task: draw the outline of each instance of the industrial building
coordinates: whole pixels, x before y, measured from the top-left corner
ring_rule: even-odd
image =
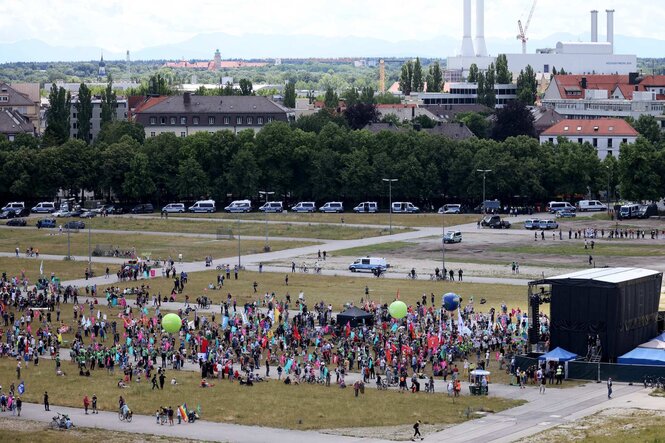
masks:
[[[533,68],[535,72],[548,74],[552,72],[552,68],[563,69],[568,73],[579,74],[626,74],[637,71],[637,57],[633,55],[614,54],[614,10],[607,10],[607,37],[606,42],[598,42],[598,11],[593,10],[591,14],[591,42],[558,42],[554,48],[542,49],[530,54],[526,53],[526,37],[521,29],[524,53],[506,54],[509,69],[515,76],[529,65]],[[455,77],[455,73],[465,77],[471,65],[475,64],[481,70],[486,70],[491,63],[495,63],[496,57],[488,55],[484,34],[484,0],[476,0],[476,28],[475,47],[471,35],[471,0],[463,0],[463,35],[460,55],[447,58],[447,69],[452,72],[449,76]]]

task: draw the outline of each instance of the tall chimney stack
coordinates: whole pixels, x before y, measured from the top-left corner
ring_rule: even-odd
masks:
[[[615,10],[606,10],[607,18],[607,42],[611,44],[612,55],[614,52],[614,14]]]
[[[485,41],[484,36],[484,0],[476,0],[476,34],[475,43],[476,55],[480,57],[485,57],[488,55]]]
[[[463,37],[461,55],[465,57],[474,57],[475,55],[471,33],[471,0],[464,0],[463,15]]]
[[[598,11],[596,10],[592,10],[591,13],[591,42],[598,42]]]

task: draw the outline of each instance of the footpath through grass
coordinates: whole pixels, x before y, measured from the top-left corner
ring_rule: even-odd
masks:
[[[92,371],[90,378],[79,376],[75,365],[63,361],[64,377],[55,377],[54,361],[41,360],[39,367],[31,365],[21,371],[26,388],[23,401],[41,403],[44,390],[48,391],[52,409],[57,411],[57,405],[82,408],[83,395],[97,395],[99,410],[116,411],[119,394],[123,396],[136,414],[152,415],[159,406],[174,406],[185,403],[191,408],[201,407],[203,420],[293,429],[314,429],[409,424],[419,419],[426,423],[456,424],[466,420],[465,409],[477,410],[482,409],[497,412],[522,404],[522,402],[493,397],[480,397],[462,396],[454,401],[443,394],[429,395],[423,392],[416,394],[401,394],[395,391],[380,391],[368,388],[364,395],[354,398],[353,388],[340,389],[334,385],[328,388],[320,385],[287,385],[275,380],[259,383],[250,388],[223,380],[209,380],[216,385],[205,389],[199,387],[200,374],[186,371],[167,371],[167,382],[163,390],[151,390],[150,382],[133,383],[126,389],[116,388],[120,374],[108,375],[104,369]],[[0,380],[4,387],[15,381],[15,363],[4,358],[0,363]],[[168,383],[175,376],[179,384],[174,386]],[[84,421],[76,425],[86,426]]]
[[[238,240],[196,237],[185,237],[173,235],[165,236],[154,235],[94,233],[90,234],[90,250],[94,252],[99,247],[102,252],[117,249],[122,252],[130,251],[142,256],[148,252],[153,259],[172,257],[176,258],[182,253],[184,261],[203,261],[207,255],[216,257],[237,255]],[[13,252],[17,246],[21,255],[25,256],[25,250],[30,247],[38,249],[41,254],[66,255],[70,249],[72,255],[88,256],[89,248],[87,231],[58,234],[58,230],[43,230],[17,228],[13,229],[0,229],[0,251]],[[262,253],[265,242],[261,240],[241,240],[240,247],[243,255]],[[290,241],[271,240],[270,245],[273,251],[312,245],[316,243],[300,241]]]
[[[237,298],[239,305],[257,300],[262,301],[265,292],[274,293],[282,300],[288,292],[294,302],[302,290],[307,303],[310,307],[319,302],[331,303],[336,311],[343,309],[344,304],[350,302],[359,303],[361,298],[366,299],[365,286],[368,290],[370,300],[382,303],[391,303],[399,293],[400,299],[409,304],[415,304],[426,293],[428,306],[433,292],[436,305],[440,305],[442,293],[454,292],[460,295],[465,303],[473,296],[478,310],[487,311],[493,306],[498,309],[501,303],[506,303],[510,307],[527,309],[526,287],[500,284],[486,284],[458,282],[436,282],[428,280],[415,280],[384,278],[370,278],[350,276],[336,276],[295,273],[262,273],[245,271],[239,274],[239,280],[234,280],[232,271],[230,280],[225,280],[224,287],[219,290],[207,290],[208,284],[216,282],[217,276],[222,271],[206,271],[189,274],[188,282],[182,295],[178,296],[177,301],[183,301],[186,293],[192,301],[201,295],[206,295],[215,303],[220,303],[230,293]],[[169,294],[173,286],[173,280],[160,277],[147,281],[111,283],[121,288],[136,287],[144,283],[150,286],[150,293]],[[481,298],[485,298],[487,302],[484,306],[478,304]],[[253,290],[253,281],[257,281],[257,294]],[[288,286],[284,283],[287,275],[289,279]]]
[[[287,212],[279,214],[270,214],[268,218],[272,221],[342,224],[365,224],[389,226],[390,220],[388,213],[363,214],[349,213],[337,214],[315,213],[298,213]],[[436,213],[426,213],[422,214],[392,214],[393,231],[396,227],[425,227],[442,226],[442,221],[448,226],[464,224],[477,222],[481,217],[477,214],[461,214],[457,215],[447,214],[443,216]],[[184,214],[172,215],[171,218],[185,217],[229,219],[236,220],[238,216],[243,220],[264,220],[265,216],[261,213],[238,214],[214,213],[212,214]]]
[[[555,255],[568,256],[575,255],[586,256],[590,255],[595,256],[647,257],[652,256],[665,256],[665,249],[661,244],[655,243],[655,241],[645,239],[643,240],[618,241],[610,240],[596,240],[593,250],[590,246],[585,250],[583,241],[570,242],[550,241],[538,241],[531,245],[526,245],[511,247],[493,247],[490,251],[499,252],[505,252],[540,255]]]

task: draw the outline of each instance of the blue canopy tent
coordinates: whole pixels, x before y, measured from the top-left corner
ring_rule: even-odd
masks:
[[[618,363],[622,364],[639,365],[665,366],[665,350],[654,348],[646,348],[638,347],[618,358]]]
[[[565,362],[573,360],[579,356],[560,347],[558,347],[547,353],[540,356],[538,360],[545,361],[552,361]]]

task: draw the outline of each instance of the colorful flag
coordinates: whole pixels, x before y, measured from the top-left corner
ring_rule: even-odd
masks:
[[[40,275],[42,276],[44,275],[43,266],[43,261],[42,259],[40,266]]]
[[[20,381],[22,382],[18,385],[17,390],[20,395],[23,395],[25,391],[25,386],[23,381]]]

